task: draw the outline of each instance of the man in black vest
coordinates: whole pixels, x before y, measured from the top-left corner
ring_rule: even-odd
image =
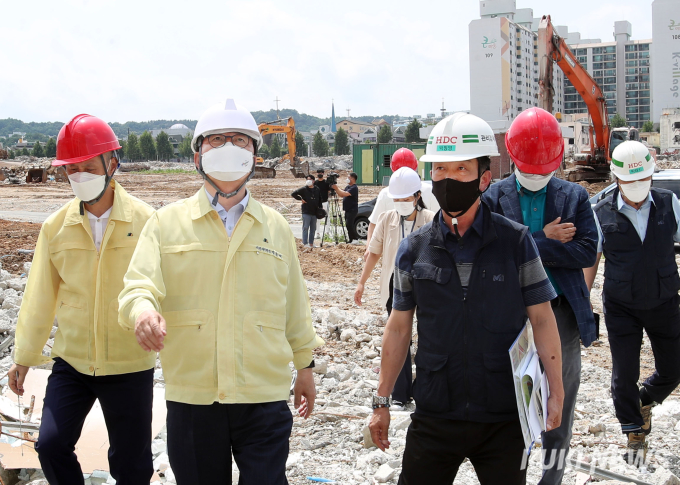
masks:
[[[532,325],[536,347],[546,370],[550,387],[547,423],[549,431],[560,426],[563,398],[560,339],[550,303],[556,294],[546,275],[535,244],[527,228],[489,210],[479,199],[491,182],[490,157],[499,155],[492,129],[481,119],[465,113],[456,113],[440,122],[433,130],[422,161],[432,162],[433,193],[442,207],[435,219],[402,241],[397,255],[394,276],[393,310],[384,331],[379,386],[373,400],[374,415],[369,426],[374,443],[382,450],[388,447],[389,397],[405,359],[412,333],[413,316],[417,311],[418,329],[417,374],[413,389],[416,406],[408,432],[399,484],[452,484],[462,462],[468,457],[474,466],[481,485],[526,483],[525,446],[518,414],[510,359],[508,351],[529,317]]]
[[[628,435],[628,444],[624,457],[630,463],[639,465],[645,463],[647,446],[645,438],[652,430],[652,406],[662,402],[680,383],[680,316],[678,291],[680,287],[680,278],[675,260],[674,242],[680,242],[680,202],[671,191],[650,187],[655,165],[646,147],[638,141],[625,141],[613,151],[611,169],[618,181],[618,186],[611,195],[595,206],[600,239],[596,265],[585,270],[586,281],[591,288],[602,252],[605,256],[603,299],[605,319],[612,358],[612,372],[611,391],[617,418],[621,424],[623,433]],[[638,390],[637,382],[640,376],[640,354],[644,329],[651,342],[655,360],[655,371]]]

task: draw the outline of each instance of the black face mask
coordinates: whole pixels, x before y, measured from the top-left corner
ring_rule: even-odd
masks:
[[[463,215],[472,205],[482,193],[479,189],[480,178],[467,182],[463,182],[448,178],[437,181],[432,181],[433,188],[432,192],[439,204],[442,210],[450,217],[454,218]],[[455,217],[451,213],[458,213]]]

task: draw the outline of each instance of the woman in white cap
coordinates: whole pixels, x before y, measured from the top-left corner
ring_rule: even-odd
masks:
[[[402,167],[393,173],[390,179],[388,191],[388,196],[394,200],[395,209],[381,213],[369,244],[369,253],[354,295],[355,303],[360,306],[365,284],[371,273],[382,255],[384,260],[380,279],[381,305],[385,306],[389,314],[392,309],[392,292],[393,288],[392,279],[396,255],[400,242],[411,233],[433,220],[434,212],[427,210],[421,196],[421,180],[418,174],[412,168]],[[404,366],[397,380],[392,394],[393,400],[393,407],[406,404],[412,399],[412,379],[411,356],[409,351]]]

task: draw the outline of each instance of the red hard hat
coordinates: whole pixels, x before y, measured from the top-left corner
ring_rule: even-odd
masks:
[[[79,114],[61,128],[57,138],[57,156],[51,165],[58,166],[79,163],[110,151],[116,150],[121,148],[117,137],[109,125],[99,118],[86,114]]]
[[[521,172],[532,174],[547,174],[557,169],[562,161],[564,150],[564,142],[560,126],[556,118],[548,112],[540,108],[534,107],[524,111],[514,120],[505,136],[505,144],[511,158]]]
[[[406,148],[400,148],[393,154],[391,159],[390,166],[391,170],[395,172],[402,167],[407,167],[413,170],[417,171],[418,165],[418,161],[416,156],[410,149]]]

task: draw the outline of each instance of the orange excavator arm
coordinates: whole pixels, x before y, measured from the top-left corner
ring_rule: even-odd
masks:
[[[576,59],[564,40],[558,35],[553,26],[550,16],[543,16],[539,24],[538,37],[538,53],[540,68],[539,86],[541,99],[541,107],[549,112],[553,112],[553,99],[554,95],[553,80],[553,61],[559,66],[585,102],[592,121],[590,136],[593,161],[597,163],[608,163],[609,159],[610,129],[605,97],[600,87],[587,71]]]
[[[288,153],[282,157],[282,162],[289,161],[291,168],[291,172],[298,178],[308,175],[309,171],[309,164],[306,162],[303,163],[296,155],[296,143],[295,136],[296,132],[294,119],[291,117],[283,119],[259,124],[258,128],[262,136],[278,133],[285,133],[287,139]],[[258,163],[262,163],[261,159],[258,159]]]

